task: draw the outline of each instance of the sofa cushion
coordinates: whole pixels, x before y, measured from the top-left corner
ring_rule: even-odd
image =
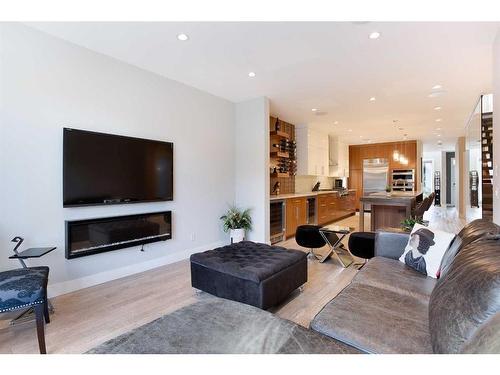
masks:
[[[250,354],[354,354],[360,352],[353,348],[312,331],[290,321],[281,318],[271,313],[243,304],[207,295],[201,295],[196,298],[197,302],[189,305],[108,341],[89,351],[92,354]],[[237,374],[242,371],[235,368]]]
[[[500,234],[500,226],[497,225],[486,219],[477,219],[466,225],[458,234],[452,242],[443,257],[440,267],[440,277],[443,277],[446,273],[456,255],[467,245],[476,240],[487,235],[493,235]]]
[[[397,260],[381,257],[375,257],[368,262],[357,274],[353,280],[353,283],[360,283],[376,287],[412,297],[418,298],[422,303],[427,303],[434,287],[436,283],[436,279],[427,277],[407,266],[403,263]]]
[[[311,329],[343,342],[369,353],[431,353],[432,350],[428,328],[428,305],[418,298],[360,283],[352,283],[322,309],[315,317],[311,324]]]
[[[500,354],[500,313],[496,313],[493,317],[489,318],[485,323],[481,325],[475,333],[464,345],[461,350],[461,353],[466,354]]]
[[[438,281],[431,295],[429,305],[429,323],[433,348],[436,353],[458,353],[467,341],[472,338],[485,322],[500,311],[500,234],[479,239],[466,245],[456,256],[450,264],[446,273]]]
[[[238,243],[233,244],[200,253],[194,254],[190,257],[191,262],[225,274],[258,283],[276,274],[284,269],[306,259],[308,254],[298,250],[291,250],[280,247],[248,241],[243,241]]]

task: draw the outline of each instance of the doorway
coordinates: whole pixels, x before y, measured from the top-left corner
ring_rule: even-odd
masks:
[[[424,195],[428,195],[432,193],[433,189],[433,177],[434,169],[433,160],[424,160],[423,163],[423,191]]]
[[[455,165],[456,165],[455,156],[455,152],[446,152],[446,202],[447,206],[452,207],[456,206],[456,178],[455,174],[456,170]]]

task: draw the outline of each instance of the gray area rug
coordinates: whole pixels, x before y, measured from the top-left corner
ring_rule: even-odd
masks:
[[[202,294],[200,301],[171,313],[102,344],[87,353],[94,354],[213,354],[288,353],[304,354],[323,353],[336,354],[357,353],[356,349],[335,341],[327,337],[306,329],[292,322],[280,318],[270,313],[248,305]]]

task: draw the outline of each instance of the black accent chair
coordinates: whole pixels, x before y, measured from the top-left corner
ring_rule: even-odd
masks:
[[[321,235],[319,230],[323,227],[316,225],[302,225],[297,227],[295,237],[297,244],[302,247],[309,248],[310,250],[309,254],[311,254],[317,258],[317,257],[314,253],[314,249],[318,249],[323,247],[327,244],[324,239]]]
[[[46,323],[50,322],[47,300],[47,288],[49,269],[48,267],[32,267],[28,268],[23,268],[0,272],[0,313],[8,312],[21,309],[33,308],[36,316],[36,323],[39,348],[41,354],[46,354],[44,326],[44,318]]]
[[[354,232],[349,235],[348,245],[349,251],[354,255],[358,257],[366,260],[374,257],[375,241],[376,232]]]

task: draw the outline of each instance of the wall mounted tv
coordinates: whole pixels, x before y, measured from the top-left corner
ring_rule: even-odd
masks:
[[[115,204],[162,201],[168,201],[173,199],[173,143],[122,136],[72,129],[64,127],[63,146],[63,207],[92,205]]]

